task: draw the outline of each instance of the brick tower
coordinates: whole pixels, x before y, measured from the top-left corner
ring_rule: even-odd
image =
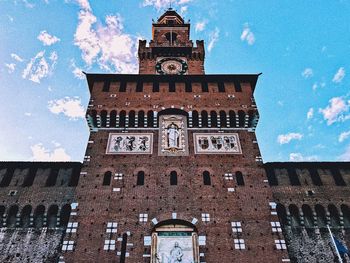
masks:
[[[149,262],[155,263],[224,262],[280,262],[289,261],[276,210],[265,172],[254,132],[259,116],[253,97],[253,93],[259,74],[234,75],[204,74],[204,41],[197,41],[195,46],[190,39],[190,24],[185,22],[181,16],[170,8],[152,26],[153,39],[147,44],[145,40],[139,41],[139,74],[87,74],[91,98],[87,113],[87,120],[91,131],[79,183],[76,189],[76,201],[73,205],[67,233],[63,239],[62,258],[66,262],[128,262],[132,263]]]

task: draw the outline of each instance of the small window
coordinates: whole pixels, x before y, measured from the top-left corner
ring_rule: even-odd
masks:
[[[236,171],[236,181],[238,186],[243,186],[245,185],[244,180],[242,173],[238,171],[237,173]]]
[[[175,86],[175,82],[169,82],[169,92],[175,92],[176,90]]]
[[[188,92],[192,92],[192,83],[189,81],[185,83],[185,91]]]
[[[103,181],[103,186],[109,186],[111,182],[112,173],[109,171],[108,171],[104,174]]]
[[[110,88],[110,82],[108,79],[106,82],[105,80],[102,91],[105,92],[109,92]]]
[[[137,84],[136,88],[136,92],[143,92],[143,82],[142,81],[138,81]]]
[[[218,91],[221,92],[225,92],[225,86],[223,82],[219,82],[218,85]]]
[[[209,92],[208,87],[208,83],[206,82],[202,82],[202,92]]]
[[[204,171],[203,174],[203,181],[204,185],[211,185],[211,181],[210,174],[208,171]]]
[[[145,175],[143,171],[139,171],[137,175],[137,185],[144,185],[144,179]]]
[[[155,82],[157,81],[153,82],[153,86],[152,91],[155,92],[159,92],[159,82]]]
[[[119,92],[126,92],[126,88],[127,84],[125,81],[123,81],[120,83],[120,87]]]
[[[177,173],[176,171],[172,171],[170,174],[170,185],[177,185]]]

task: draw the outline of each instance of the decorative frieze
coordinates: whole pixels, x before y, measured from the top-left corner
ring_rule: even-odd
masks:
[[[121,133],[110,133],[109,135],[107,147],[106,154],[152,154],[153,144],[153,133],[127,133],[129,134]]]

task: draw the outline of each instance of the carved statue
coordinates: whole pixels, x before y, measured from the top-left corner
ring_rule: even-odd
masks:
[[[175,242],[174,247],[170,252],[170,257],[168,261],[168,263],[181,263],[182,261],[183,254],[182,252],[182,248],[179,246],[178,242]]]
[[[168,147],[173,148],[178,148],[179,146],[179,141],[178,141],[180,134],[178,127],[173,123],[171,123],[168,128],[168,132],[167,130],[168,136]]]

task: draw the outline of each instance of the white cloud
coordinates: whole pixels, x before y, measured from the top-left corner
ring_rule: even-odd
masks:
[[[14,72],[16,65],[17,64],[11,63],[5,63],[5,65],[8,71],[9,74],[10,72],[10,74]]]
[[[51,74],[54,68],[57,61],[58,57],[57,53],[55,51],[51,53],[48,59],[51,64],[47,62],[46,58],[44,57],[45,53],[45,51],[39,51],[36,56],[30,60],[23,72],[22,75],[23,78],[28,79],[36,83],[40,83],[41,79],[46,77]]]
[[[313,117],[314,113],[314,109],[312,108],[311,107],[307,113],[307,119],[311,119]]]
[[[345,140],[350,137],[350,130],[346,132],[342,132],[339,136],[338,140],[339,142],[343,142]]]
[[[302,134],[298,133],[287,133],[289,134],[284,134],[278,135],[278,136],[277,140],[279,144],[287,144],[292,140],[301,140],[303,136]]]
[[[42,42],[44,46],[50,46],[61,40],[58,37],[51,35],[45,30],[43,31],[41,31],[37,38],[38,40]]]
[[[180,14],[183,15],[187,12],[188,8],[188,6],[182,6],[180,9]]]
[[[305,68],[303,72],[301,74],[305,79],[309,78],[313,76],[313,69],[311,68]],[[317,88],[317,84],[318,83],[314,84],[313,89],[316,89]]]
[[[76,1],[80,7],[81,8],[84,10],[89,11],[91,11],[91,7],[88,0],[76,0]]]
[[[338,157],[339,160],[344,161],[350,161],[350,145],[348,145],[348,146],[343,154]]]
[[[295,162],[313,161],[317,161],[318,159],[318,157],[314,155],[315,156],[304,156],[300,153],[290,153],[289,158],[290,161]]]
[[[72,72],[76,78],[81,79],[85,79],[85,76],[83,72],[82,72],[83,70],[81,68],[77,67],[74,61],[75,60],[71,60],[71,64]]]
[[[195,30],[196,32],[200,32],[204,30],[206,26],[207,22],[208,21],[202,20],[204,21],[200,21],[195,24]]]
[[[240,37],[241,41],[245,41],[249,44],[247,45],[253,45],[255,42],[255,36],[253,32],[251,30],[248,23],[245,23],[243,29],[243,30]]]
[[[14,53],[12,53],[11,56],[12,58],[19,62],[23,62],[24,60],[18,55]]]
[[[350,101],[346,102],[343,98],[339,97],[335,97],[329,100],[330,105],[323,109],[320,108],[319,111],[323,116],[326,121],[327,119],[327,124],[330,125],[338,121],[344,121],[350,118],[350,116],[345,114],[349,109]]]
[[[32,113],[28,112],[25,112],[24,115],[28,117],[32,116]]]
[[[153,6],[159,11],[162,9],[166,9],[170,7],[170,5],[174,6],[174,4],[181,5],[187,4],[193,0],[144,0],[142,5],[145,6]]]
[[[47,149],[40,143],[31,146],[32,156],[31,160],[35,161],[70,161],[71,157],[66,153],[65,149],[61,147],[57,148],[52,151],[51,151]]]
[[[126,73],[136,73],[138,68],[136,56],[137,52],[136,42],[137,38],[127,34],[123,33],[123,25],[120,15],[110,15],[105,17],[105,26],[100,24],[96,26],[97,19],[91,12],[87,1],[81,1],[84,9],[79,12],[79,22],[74,37],[74,44],[79,47],[82,52],[82,58],[89,67],[94,63],[98,64],[100,68],[111,72]]]
[[[80,118],[84,118],[85,116],[85,112],[84,108],[81,104],[81,100],[79,98],[75,97],[76,98],[64,97],[66,98],[56,100],[52,100],[48,102],[48,108],[51,112],[55,114],[59,114],[61,113],[68,117],[69,117],[70,120],[76,120]]]
[[[345,76],[345,71],[344,67],[340,67],[342,68],[339,68],[337,72],[334,76],[332,80],[332,81],[336,83],[340,83],[343,79]]]
[[[219,35],[220,31],[216,26],[215,30],[209,33],[209,42],[207,48],[208,52],[212,52],[211,51],[214,47],[216,42],[219,40]]]

